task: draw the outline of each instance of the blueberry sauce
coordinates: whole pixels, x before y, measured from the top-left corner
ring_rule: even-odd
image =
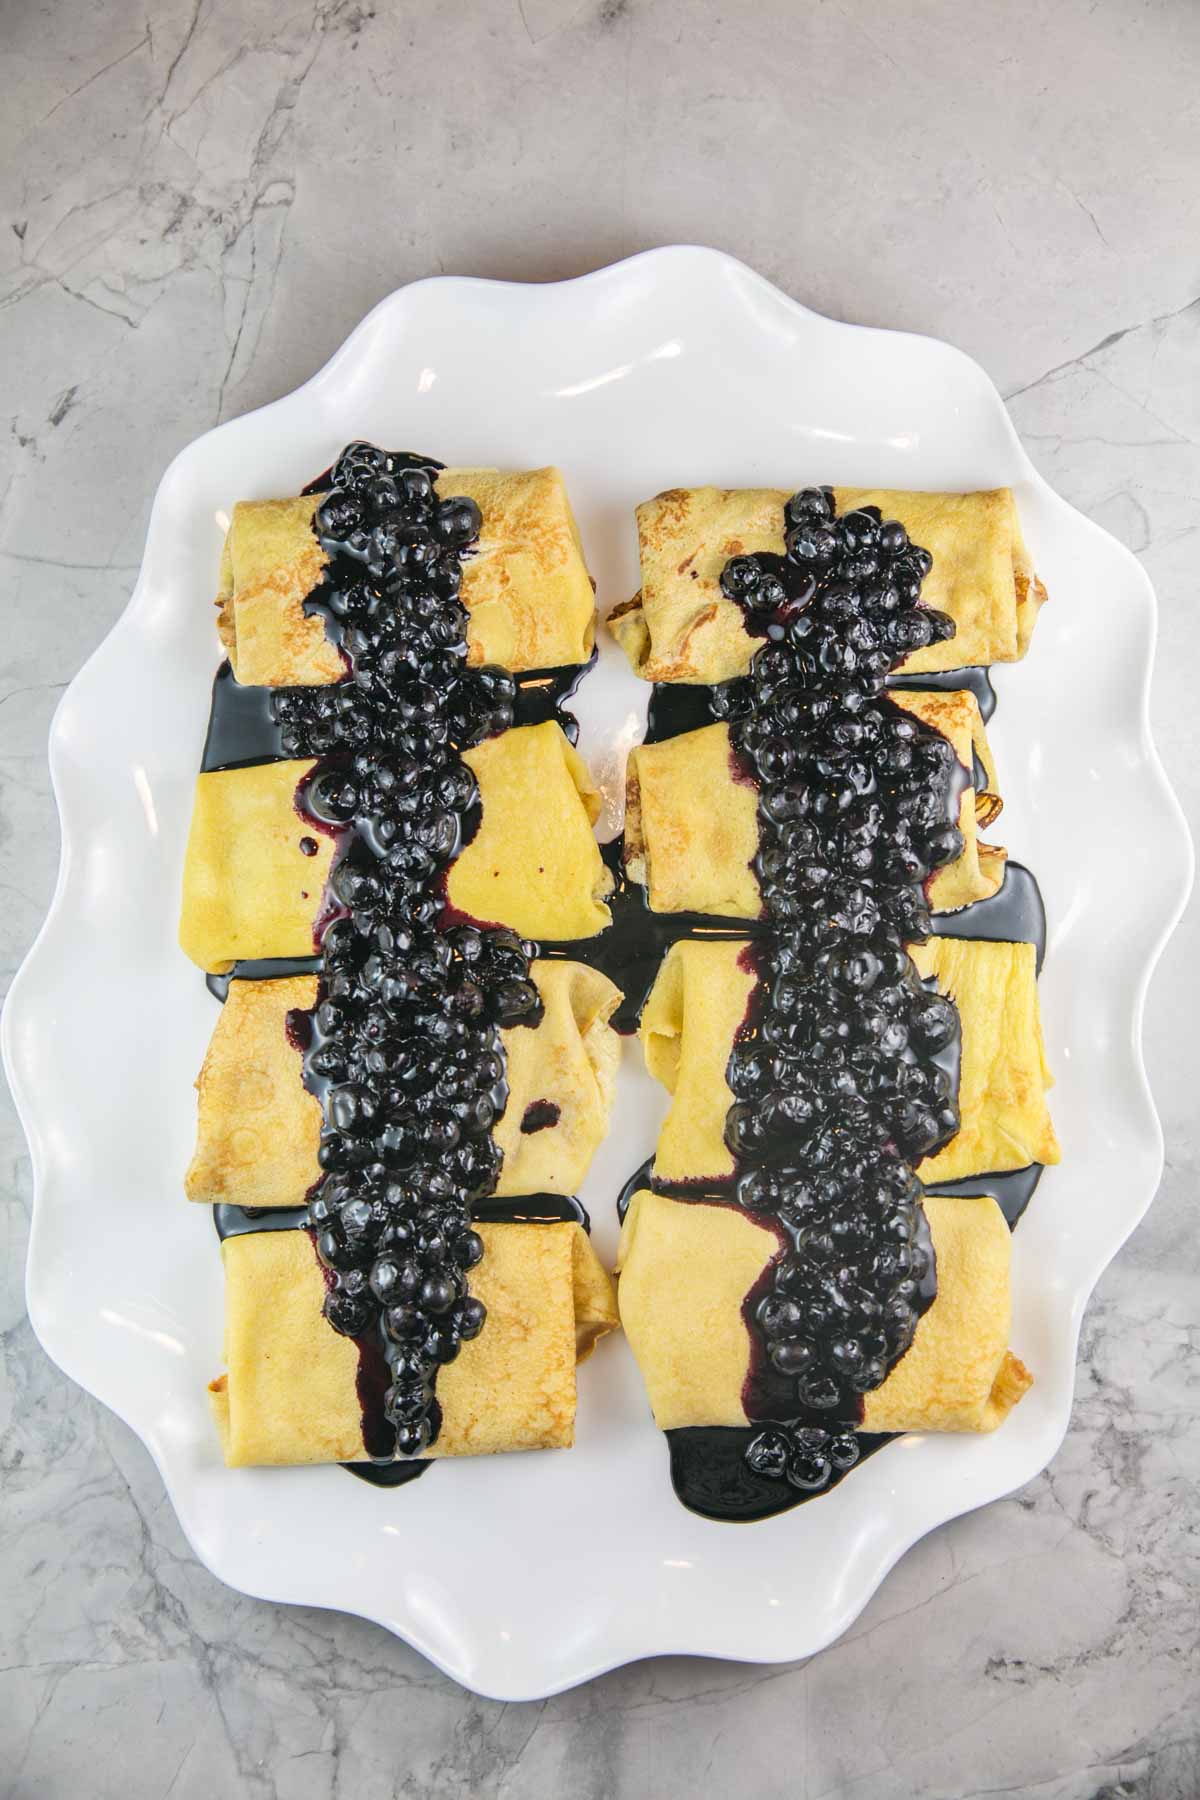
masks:
[[[606,898],[613,922],[598,936],[589,940],[541,941],[536,949],[540,958],[582,961],[607,976],[622,990],[622,999],[608,1023],[623,1036],[633,1033],[663,958],[672,944],[682,938],[743,941],[757,932],[756,924],[691,913],[661,914],[649,909],[644,887],[628,878],[624,867],[624,838],[618,837],[599,847],[613,881],[613,890]]]
[[[654,684],[648,706],[645,743],[658,742],[707,725],[726,715],[720,709],[723,703],[712,685],[680,683]],[[989,721],[995,711],[996,697],[987,667],[974,666],[961,669],[918,675],[891,675],[885,684],[889,691],[969,691],[975,695],[983,722]]]
[[[652,1155],[644,1161],[625,1182],[617,1195],[616,1208],[619,1221],[623,1224],[634,1194],[644,1189],[667,1193],[671,1192],[669,1185],[658,1182],[654,1175],[654,1160]]]
[[[590,1234],[590,1217],[579,1200],[573,1197],[545,1194],[533,1194],[518,1197],[499,1199],[491,1197],[474,1201],[471,1206],[472,1223],[577,1223]],[[308,1208],[248,1208],[222,1203],[212,1207],[218,1239],[267,1231],[302,1229],[308,1222]]]
[[[656,683],[652,688],[647,707],[647,721],[644,743],[659,742],[715,723],[718,716],[713,707],[714,687],[706,685],[685,683]]]
[[[996,1201],[1010,1228],[1014,1229],[1024,1212],[1042,1176],[1044,1165],[1035,1163],[1016,1170],[988,1173],[955,1181],[931,1183],[926,1186],[929,1194],[970,1196],[987,1195]]]
[[[583,678],[596,664],[598,653],[594,648],[587,663],[567,665],[515,675],[514,723],[519,727],[547,722],[556,722],[572,744],[577,743],[579,732],[578,719],[564,706]]]
[[[933,690],[949,692],[964,690],[973,693],[977,701],[981,717],[985,724],[992,718],[996,705],[996,695],[991,680],[990,670],[987,666],[973,665],[959,669],[907,675],[894,673],[888,677],[887,686],[890,690],[928,691]]]
[[[316,688],[282,690],[238,683],[227,660],[220,665],[214,679],[209,723],[201,764],[201,772],[243,767],[303,753],[285,747],[285,719],[290,720],[299,707],[320,713],[322,704],[336,713],[336,701],[316,702],[317,694],[335,695],[342,683]],[[595,661],[596,652],[588,663],[513,675],[512,723],[520,727],[550,720],[558,723],[571,743],[578,741],[578,721],[564,705]],[[307,609],[333,620],[326,582],[310,598]],[[298,744],[306,741],[299,733],[288,732],[287,743]]]
[[[820,1492],[831,1492],[852,1468],[892,1441],[895,1434],[833,1433],[823,1426],[785,1429],[774,1427],[752,1436],[756,1447],[753,1458],[747,1453],[752,1434],[744,1429],[712,1427],[678,1428],[667,1431],[672,1484],[679,1499],[693,1512],[722,1523],[755,1523],[780,1514]]]
[[[590,1235],[590,1221],[588,1213],[579,1200],[573,1197],[544,1194],[537,1194],[505,1199],[493,1198],[478,1202],[471,1209],[475,1222],[532,1224],[565,1222],[578,1224]]]
[[[831,491],[811,488],[786,503],[786,555],[737,556],[722,571],[722,591],[742,608],[749,631],[764,640],[746,677],[709,690],[710,711],[729,722],[733,746],[750,764],[759,785],[757,875],[769,929],[756,943],[759,980],[754,1006],[732,1049],[726,1077],[734,1096],[724,1134],[735,1161],[734,1202],[779,1233],[781,1248],[744,1304],[753,1352],[742,1400],[748,1418],[765,1423],[744,1449],[749,1469],[801,1497],[821,1491],[856,1461],[864,1394],[878,1387],[909,1346],[937,1285],[915,1164],[958,1131],[957,1080],[943,1055],[957,1044],[960,1024],[952,1002],[924,988],[905,946],[932,932],[925,888],[933,873],[962,853],[956,821],[963,774],[946,739],[892,703],[883,691],[892,666],[913,651],[953,635],[953,621],[919,603],[931,557],[874,508],[835,517]]]
[[[1043,899],[1036,879],[1024,865],[1010,860],[1006,865],[1004,879],[997,893],[953,913],[937,915],[934,925],[936,936],[1006,942],[1029,942],[1035,945],[1037,972],[1041,971],[1046,945],[1046,917]]]
[[[280,728],[274,713],[274,689],[241,684],[235,677],[227,659],[221,663],[214,678],[209,721],[201,763],[201,773],[238,768],[283,758]]]
[[[532,1135],[556,1125],[561,1115],[561,1109],[558,1104],[546,1099],[539,1099],[528,1104],[524,1111],[519,1128],[522,1135]]]
[[[307,1207],[285,1208],[247,1208],[220,1202],[212,1207],[214,1222],[219,1240],[224,1242],[226,1238],[268,1231],[302,1229],[307,1223]]]
[[[351,1474],[373,1486],[388,1488],[404,1486],[423,1475],[433,1464],[428,1460],[402,1460],[376,1463],[343,1463],[339,1466]]]
[[[443,930],[441,881],[478,818],[478,784],[460,752],[514,722],[516,687],[507,671],[467,667],[461,568],[482,523],[474,501],[436,496],[434,461],[355,443],[339,457],[312,524],[328,560],[326,577],[305,608],[323,618],[347,665],[347,679],[329,686],[272,690],[271,703],[283,756],[318,759],[297,793],[297,811],[338,846],[313,944],[324,960],[317,1006],[289,1019],[289,1031],[303,1052],[305,1084],[322,1103],[321,1180],[308,1205],[305,1225],[325,1274],[327,1322],[357,1344],[364,1443],[372,1462],[419,1456],[439,1433],[436,1372],[485,1326],[485,1308],[469,1291],[469,1273],[485,1252],[470,1210],[494,1190],[502,1158],[491,1131],[507,1099],[501,1029],[538,1023],[542,1004],[528,971],[533,948],[511,931],[464,926]]]

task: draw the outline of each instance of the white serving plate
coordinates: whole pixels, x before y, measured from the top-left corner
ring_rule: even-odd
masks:
[[[578,281],[543,287],[437,278],[382,301],[321,372],[293,395],[206,434],[171,464],[154,503],[141,575],[126,612],[62,698],[49,752],[64,837],[59,881],[46,924],[14,984],[4,1022],[4,1057],[33,1153],[36,1201],[28,1271],[28,1309],[42,1345],[61,1367],[127,1421],[153,1453],[191,1546],[217,1576],[248,1594],[357,1612],[393,1629],[466,1686],[506,1700],[546,1696],[631,1659],[672,1651],[772,1662],[815,1653],[847,1627],[903,1552],[931,1528],[1026,1483],[1050,1461],[1068,1426],[1080,1314],[1098,1276],[1151,1202],[1163,1148],[1139,1047],[1146,982],[1189,891],[1192,860],[1187,831],[1152,744],[1146,715],[1156,607],[1147,576],[1126,549],[1065,504],[1032,469],[992,383],[968,357],[937,341],[837,324],[803,309],[738,262],[704,248],[653,251]],[[1049,595],[1026,663],[996,671],[1000,702],[991,732],[1007,803],[998,837],[1040,876],[1051,924],[1042,1000],[1064,1164],[1048,1173],[1015,1237],[1013,1345],[1037,1376],[1034,1390],[1000,1432],[981,1440],[908,1436],[866,1463],[835,1494],[753,1527],[709,1523],[679,1506],[627,1345],[609,1339],[581,1372],[578,1441],[572,1452],[445,1463],[409,1489],[379,1491],[334,1469],[226,1471],[209,1420],[204,1384],[221,1366],[222,1285],[211,1217],[181,1196],[194,1125],[192,1085],[217,1009],[176,943],[180,871],[217,650],[212,605],[222,527],[234,499],[293,493],[358,436],[468,464],[563,467],[604,611],[637,587],[634,503],[670,485],[844,483],[951,489],[1012,485]],[[615,1248],[615,1192],[651,1148],[664,1103],[627,1043],[613,1129],[583,1192],[602,1254]],[[641,734],[647,693],[609,642],[577,699],[584,751],[615,799],[624,752]]]

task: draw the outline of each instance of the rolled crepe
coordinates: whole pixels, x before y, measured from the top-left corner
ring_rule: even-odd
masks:
[[[585,662],[594,643],[594,593],[561,474],[552,467],[507,474],[493,469],[446,469],[435,480],[440,497],[469,496],[479,505],[483,521],[478,545],[464,561],[462,599],[468,611],[468,663],[499,665],[515,672]],[[313,515],[322,495],[236,504],[221,562],[218,628],[238,681],[253,686],[321,685],[341,680],[346,668],[319,615],[306,615],[303,604],[323,583],[329,562],[312,529]]]
[[[661,1430],[699,1426],[737,1427],[751,1423],[742,1400],[756,1347],[742,1313],[744,1300],[783,1247],[780,1229],[731,1205],[684,1202],[641,1190],[630,1203],[618,1250],[618,1294],[621,1322],[641,1370],[655,1419]],[[926,1197],[925,1204],[937,1267],[937,1296],[918,1324],[913,1343],[877,1390],[865,1396],[860,1431],[986,1432],[996,1428],[1032,1383],[1032,1377],[1008,1348],[1011,1313],[1010,1280],[1011,1236],[999,1208],[991,1197]]]
[[[649,681],[715,683],[745,674],[760,640],[747,634],[740,608],[720,592],[720,574],[732,556],[785,551],[783,506],[790,494],[784,489],[727,490],[705,487],[669,490],[637,508],[642,584],[640,594],[610,615],[609,626],[638,674]],[[1045,591],[1035,574],[1021,534],[1014,497],[1008,488],[959,495],[838,487],[834,492],[838,512],[873,504],[905,526],[913,542],[927,549],[935,560],[921,592],[924,604],[950,614],[957,626],[956,637],[915,652],[901,665],[908,674],[1016,660],[1025,653]]]
[[[554,721],[509,730],[466,752],[463,759],[473,769],[480,787],[481,815],[477,832],[449,870],[445,895],[450,908],[478,922],[506,925],[531,938],[567,940],[593,936],[610,924],[611,914],[602,901],[613,885],[591,828],[600,811],[600,799],[582,759]]]
[[[236,960],[312,956],[315,932],[336,843],[296,809],[296,791],[317,764],[310,759],[282,761],[202,774],[198,777],[185,863],[180,943],[186,954],[208,972],[226,972]],[[316,848],[309,856],[301,848],[302,841]]]
[[[218,631],[237,680],[248,685],[280,686],[332,684],[347,673],[341,654],[328,637],[322,617],[304,614],[304,601],[316,593],[324,581],[329,561],[312,528],[312,519],[321,495],[236,503],[222,552],[218,597]]]
[[[934,938],[909,950],[922,977],[932,977],[958,1004],[962,1034],[958,1101],[962,1128],[944,1149],[918,1166],[923,1181],[933,1183],[1059,1160],[1059,1149],[1044,1095],[1052,1080],[1045,1062],[1037,991],[1035,950],[1032,944]],[[655,1172],[661,1181],[722,1181],[733,1175],[734,1161],[724,1141],[725,1121],[733,1099],[725,1078],[729,1056],[752,999],[755,979],[744,945],[728,940],[717,942],[680,941],[665,958],[643,1012],[640,1032],[648,1069],[674,1096],[656,1149]]]
[[[642,1013],[639,1031],[648,1070],[672,1094],[672,1104],[661,1127],[655,1155],[655,1173],[661,1180],[674,1182],[724,1180],[734,1174],[734,1160],[723,1139],[725,1120],[734,1098],[725,1076],[733,1043],[747,1015],[757,981],[751,946],[734,941],[680,940],[668,951]]]
[[[729,725],[718,723],[633,749],[627,763],[625,864],[631,877],[646,885],[649,908],[660,913],[687,911],[747,919],[762,917],[761,893],[753,862],[759,845],[758,792],[732,747]],[[895,690],[888,698],[947,738],[969,778],[959,801],[958,825],[965,843],[960,857],[931,876],[925,887],[933,911],[951,911],[996,893],[1003,879],[1006,850],[981,843],[977,830],[995,818],[1002,805],[978,704],[972,693]],[[986,776],[982,790],[975,787],[973,771],[976,753]]]
[[[274,980],[232,980],[196,1084],[198,1095],[197,1145],[184,1182],[188,1199],[205,1203],[227,1203],[249,1208],[287,1208],[302,1205],[310,1188],[321,1178],[318,1154],[323,1118],[320,1102],[304,1087],[301,1049],[286,1029],[291,1010],[310,1011],[317,1003],[318,977],[311,975]]]
[[[471,1290],[488,1307],[485,1326],[438,1375],[437,1392],[443,1415],[442,1432],[427,1454],[439,1457],[570,1446],[573,1440],[576,1399],[575,1367],[618,1322],[612,1285],[581,1227],[573,1224],[479,1224],[486,1255],[471,1275]],[[355,1342],[335,1333],[322,1316],[325,1280],[308,1232],[284,1230],[229,1237],[222,1246],[226,1279],[225,1372],[208,1389],[228,1466],[317,1464],[367,1460],[357,1382],[360,1355]]]
[[[626,767],[625,861],[629,876],[645,885],[650,909],[661,913],[686,911],[757,920],[763,911],[759,883],[752,865],[758,846],[758,787],[746,774],[734,750],[728,725],[718,723],[631,750]]]
[[[961,1129],[945,1148],[923,1161],[917,1172],[927,1184],[1061,1160],[1060,1150],[1045,1098],[1054,1081],[1046,1062],[1036,981],[1036,951],[1032,944],[934,937],[909,951],[922,976],[935,978],[939,991],[954,999],[960,1014],[962,1038],[959,1096]]]
[[[612,887],[591,828],[600,802],[583,762],[555,722],[503,732],[464,754],[480,785],[481,819],[475,836],[447,873],[447,901],[458,912],[484,922],[508,925],[525,935],[555,940],[592,936],[611,921],[599,898]],[[198,777],[185,864],[180,942],[187,955],[209,972],[227,972],[238,959],[312,956],[336,844],[296,807],[297,790],[316,765],[308,758],[205,773]],[[303,854],[301,841],[317,847],[312,855]]]
[[[288,1014],[317,1004],[318,978],[314,975],[271,980],[232,980],[197,1082],[199,1100],[196,1148],[184,1184],[190,1200],[255,1208],[287,1208],[301,1206],[322,1173],[318,1158],[322,1121],[321,1105],[304,1085],[302,1049],[288,1028]],[[510,1097],[492,1132],[505,1157],[495,1194],[505,1197],[543,1193],[574,1195],[607,1131],[620,1052],[619,1040],[607,1022],[620,1002],[621,992],[601,973],[575,962],[538,960],[529,971],[544,1003],[543,1017],[536,1027],[518,1026],[501,1032]]]

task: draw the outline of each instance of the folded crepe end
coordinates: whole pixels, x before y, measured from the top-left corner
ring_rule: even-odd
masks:
[[[614,885],[592,830],[602,802],[586,764],[554,720],[510,729],[464,752],[464,760],[478,780],[481,811],[477,832],[449,868],[445,889],[449,906],[469,920],[506,925],[528,937],[556,941],[594,936],[611,925],[611,913],[601,902]]]
[[[198,921],[194,929],[186,908],[178,935],[179,947],[191,962],[207,974],[214,975],[226,975],[231,973],[235,966],[234,959],[216,957],[212,955],[206,920]]]
[[[575,1317],[576,1363],[582,1362],[590,1356],[600,1339],[621,1327],[614,1281],[598,1259],[585,1233],[578,1229],[572,1239],[572,1277]]]
[[[322,1103],[304,1086],[302,1052],[288,1029],[292,1012],[308,1013],[317,1003],[319,980],[315,975],[265,980],[232,980],[196,1084],[198,1094],[196,1147],[184,1181],[186,1196],[194,1202],[271,1209],[296,1206],[322,1177],[318,1155],[322,1125]]]
[[[1023,658],[1029,647],[1037,617],[1041,608],[1048,600],[1047,590],[1039,578],[1031,571],[1018,567],[1015,572],[1016,611],[1017,621],[1017,658]]]
[[[1002,1423],[1033,1385],[1034,1378],[1024,1363],[1011,1351],[1006,1351],[989,1398],[980,1419],[979,1431],[992,1432]]]
[[[647,885],[648,874],[642,810],[640,776],[638,770],[637,750],[629,754],[626,772],[624,835],[624,864],[628,877],[643,886]]]
[[[607,629],[627,658],[634,673],[643,677],[650,650],[650,638],[642,606],[642,598],[639,591],[630,601],[620,604],[611,611],[606,620]]]
[[[222,1374],[208,1383],[210,1406],[218,1434],[224,1460],[227,1466],[236,1466],[231,1459],[231,1447],[229,1413],[228,1375]]]

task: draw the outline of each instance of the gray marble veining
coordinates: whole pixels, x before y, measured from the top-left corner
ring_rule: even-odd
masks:
[[[404,281],[439,271],[537,279],[570,275],[662,241],[711,241],[831,315],[927,331],[962,344],[998,379],[1032,455],[1058,489],[1141,555],[1163,606],[1154,702],[1157,740],[1192,819],[1200,814],[1194,599],[1200,472],[1200,11],[1187,0],[1015,0],[973,8],[948,1],[470,0],[439,8],[364,0],[113,0],[105,7],[9,0],[0,9],[6,99],[0,123],[0,290],[5,374],[0,443],[0,566],[6,627],[0,659],[0,965],[8,978],[38,926],[53,884],[58,844],[43,748],[56,697],[125,603],[157,477],[178,448],[215,422],[292,388],[326,358],[370,304]],[[29,1201],[29,1160],[10,1108],[2,1114],[0,1794],[15,1800],[402,1797],[525,1800],[569,1791],[581,1800],[748,1791],[772,1800],[995,1800],[1194,1800],[1200,1792],[1200,1239],[1195,1232],[1198,924],[1189,920],[1168,949],[1147,1010],[1147,1055],[1169,1142],[1163,1193],[1088,1309],[1073,1430],[1050,1471],[1018,1496],[941,1530],[906,1558],[841,1644],[806,1665],[764,1669],[677,1659],[641,1664],[542,1705],[504,1707],[468,1696],[381,1630],[352,1619],[243,1600],[211,1579],[188,1552],[146,1453],[128,1431],[50,1367],[24,1321],[21,1280]]]

